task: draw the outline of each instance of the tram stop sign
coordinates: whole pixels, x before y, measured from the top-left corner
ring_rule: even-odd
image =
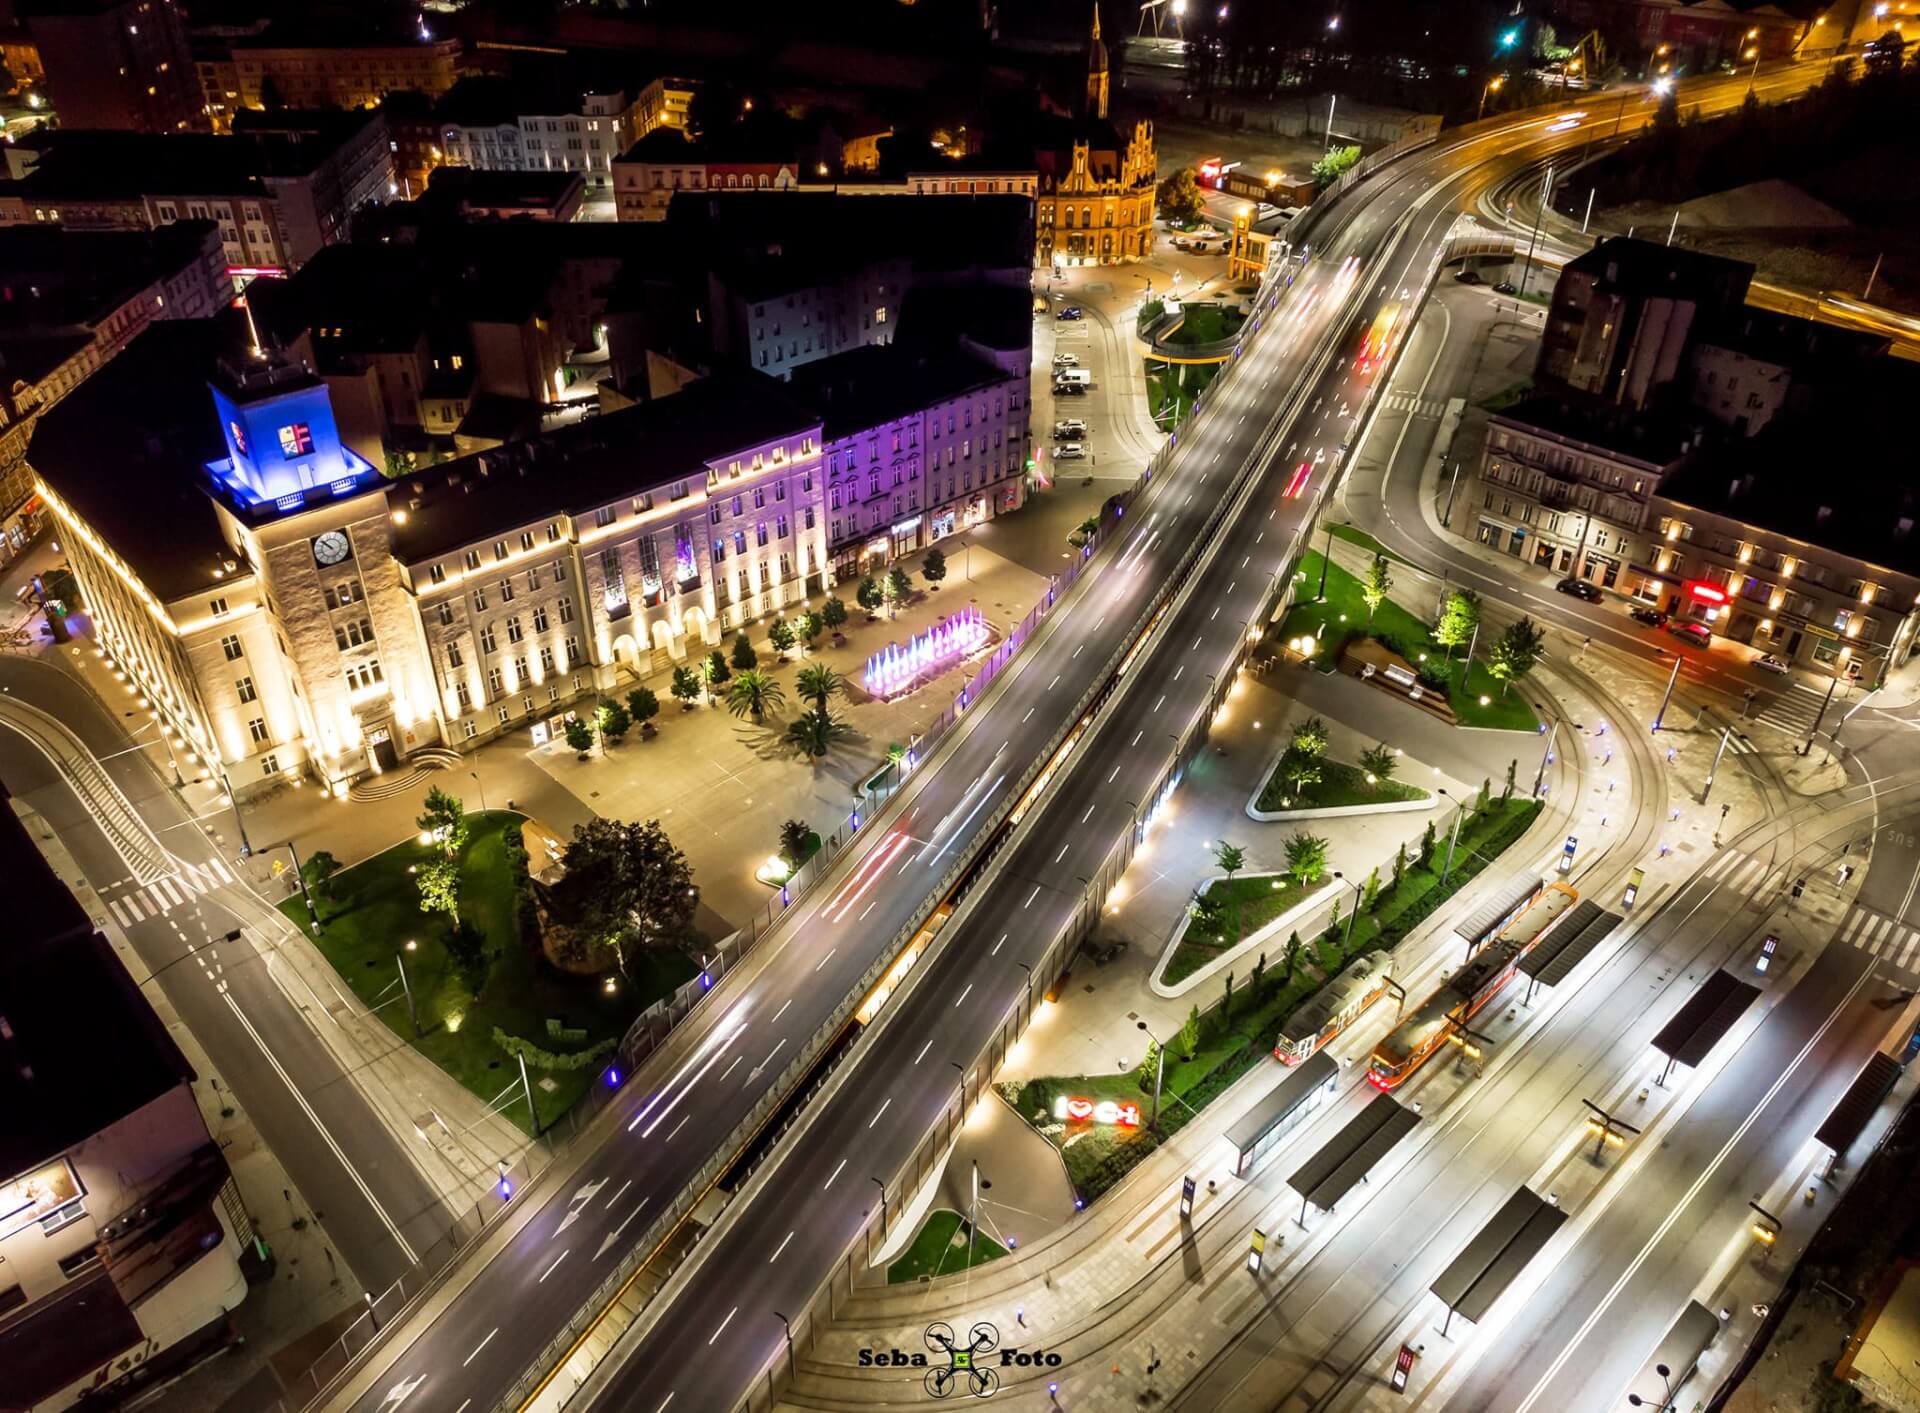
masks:
[[[1562,855],[1558,862],[1558,871],[1562,874],[1570,874],[1578,844],[1577,836],[1570,835],[1566,837]]]
[[[1399,1350],[1390,1385],[1393,1392],[1401,1393],[1406,1390],[1411,1371],[1419,1355],[1417,1350],[1403,1343]]]

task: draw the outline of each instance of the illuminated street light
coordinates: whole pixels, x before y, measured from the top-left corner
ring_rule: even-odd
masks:
[[[1501,35],[1499,43],[1502,49],[1511,49],[1516,45],[1519,39],[1519,31],[1516,27],[1507,31]]]

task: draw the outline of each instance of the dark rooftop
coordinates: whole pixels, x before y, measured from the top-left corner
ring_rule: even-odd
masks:
[[[1750,264],[1681,247],[1627,237],[1611,237],[1565,265],[1561,279],[1576,272],[1597,278],[1602,287],[1646,293],[1682,293],[1700,295],[1712,290],[1722,291],[1732,306],[1741,303],[1755,268]]]
[[[490,75],[470,75],[460,79],[441,97],[434,110],[435,119],[442,124],[463,127],[515,125],[520,112],[514,85],[505,77]]]
[[[956,336],[964,336],[989,349],[1005,352],[1031,349],[1034,323],[1032,294],[1026,287],[973,282],[964,284],[915,286],[903,301],[897,343],[949,342]]]
[[[230,310],[215,319],[155,322],[37,422],[28,454],[35,469],[56,494],[71,505],[162,601],[209,587],[212,568],[234,553],[223,537],[205,484],[204,465],[227,454],[213,411],[207,382],[221,356],[245,350],[244,318]]]
[[[405,522],[394,524],[394,554],[402,563],[417,564],[511,528],[558,513],[576,514],[686,478],[704,487],[707,465],[747,447],[818,428],[820,417],[796,401],[780,382],[754,372],[708,378],[668,397],[588,419],[533,440],[509,444],[402,478],[387,492],[391,508],[408,512]]]
[[[234,135],[158,134],[64,128],[47,134],[37,163],[17,185],[25,200],[107,200],[144,195],[267,196],[266,178],[296,178],[308,175],[366,123],[384,121],[376,110],[352,113],[257,114],[245,109],[236,115]]]
[[[584,190],[584,176],[578,172],[484,170],[458,166],[443,166],[432,172],[427,193],[420,199],[429,206],[446,203],[449,215],[471,211],[560,211],[575,194]]]
[[[957,195],[932,199],[798,192],[697,194],[682,192],[671,201],[666,222],[690,251],[702,251],[713,273],[740,299],[763,299],[843,278],[880,260],[909,259],[916,271],[1026,270],[1032,262],[1031,203],[1019,194]]]
[[[0,329],[48,331],[93,323],[117,311],[134,294],[163,276],[170,276],[204,257],[206,240],[216,229],[211,220],[179,221],[151,231],[109,230],[68,230],[62,227],[35,224],[0,227]]]
[[[46,862],[0,788],[0,875],[8,880],[8,938],[0,964],[0,1114],[0,1175],[11,1177],[48,1160],[194,1076],[104,937]]]
[[[1693,442],[1712,422],[1703,414],[1687,410],[1636,409],[1593,400],[1538,393],[1496,413],[1495,420],[1516,423],[1617,452],[1658,467],[1671,465],[1687,454]]]
[[[824,421],[824,436],[828,441],[914,413],[933,405],[1003,381],[1006,375],[989,363],[959,352],[930,352],[900,345],[863,346],[794,368],[789,384],[795,395],[819,411]]]

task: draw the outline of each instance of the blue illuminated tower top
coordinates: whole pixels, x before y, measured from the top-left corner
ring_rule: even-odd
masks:
[[[210,387],[228,456],[207,466],[219,490],[254,518],[294,512],[374,486],[382,480],[376,468],[341,443],[326,385],[305,366],[272,353],[244,364],[224,364]]]

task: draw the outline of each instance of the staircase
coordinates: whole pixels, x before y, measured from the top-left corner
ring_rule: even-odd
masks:
[[[462,759],[459,753],[445,747],[426,747],[415,752],[401,768],[368,777],[352,785],[349,790],[349,799],[356,801],[373,801],[391,798],[410,789],[432,771],[456,768]]]

